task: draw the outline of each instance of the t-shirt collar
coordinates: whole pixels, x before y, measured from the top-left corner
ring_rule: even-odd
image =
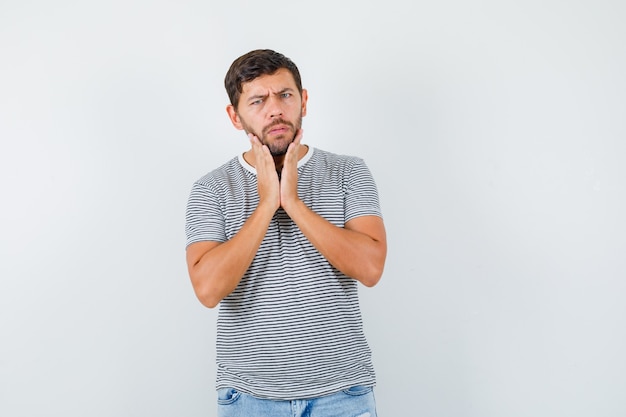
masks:
[[[307,153],[298,161],[298,168],[304,166],[311,158],[315,150],[315,148],[307,144],[308,149]],[[243,153],[238,155],[239,163],[247,170],[256,176],[256,169],[247,162],[243,156]]]

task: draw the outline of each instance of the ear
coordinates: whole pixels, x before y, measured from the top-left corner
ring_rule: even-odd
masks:
[[[226,108],[227,113],[230,120],[234,127],[239,130],[243,130],[244,129],[239,116],[236,110],[232,104],[228,104]]]
[[[302,92],[301,97],[302,95],[302,115],[303,117],[306,116],[307,109],[308,91],[305,89],[303,89]]]

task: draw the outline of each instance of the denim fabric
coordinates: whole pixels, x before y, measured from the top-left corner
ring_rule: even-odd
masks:
[[[374,393],[372,387],[356,386],[334,394],[317,398],[300,400],[276,400],[260,399],[230,388],[218,389],[218,417],[358,417],[376,417]]]

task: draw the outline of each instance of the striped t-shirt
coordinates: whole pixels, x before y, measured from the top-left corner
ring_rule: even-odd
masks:
[[[358,299],[358,282],[335,269],[313,246],[281,207],[275,214],[252,263],[235,290],[220,302],[217,326],[217,389],[229,387],[257,397],[282,400],[318,397],[357,385],[374,386],[375,378],[370,351],[364,335]],[[298,193],[301,200],[311,209],[338,227],[355,217],[369,215],[381,216],[376,186],[368,168],[361,158],[338,155],[310,147],[307,153],[298,163]],[[227,241],[237,233],[256,208],[259,202],[255,169],[239,155],[193,184],[188,204],[186,218],[187,245],[201,241]]]

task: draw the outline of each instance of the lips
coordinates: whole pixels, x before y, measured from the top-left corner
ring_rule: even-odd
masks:
[[[266,129],[266,135],[272,135],[283,134],[291,130],[290,126],[284,125],[277,125]]]
[[[286,127],[274,127],[276,128],[272,128],[268,133],[270,134],[274,134],[283,133],[287,131],[289,129]]]
[[[284,120],[277,120],[269,126],[268,126],[263,130],[268,134],[281,134],[293,129],[292,125],[288,122]]]

